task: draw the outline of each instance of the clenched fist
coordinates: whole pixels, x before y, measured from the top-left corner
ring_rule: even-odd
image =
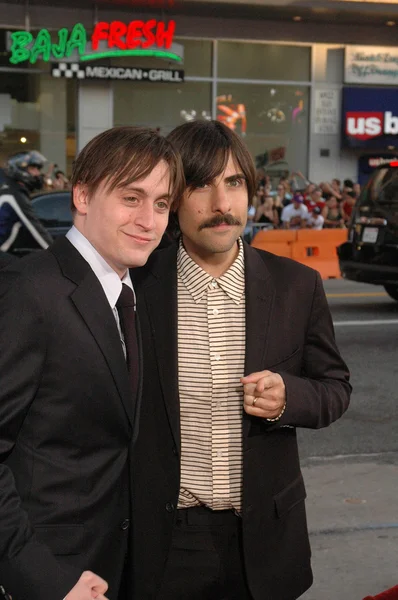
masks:
[[[244,409],[247,414],[265,419],[274,419],[279,417],[283,412],[286,401],[286,393],[284,381],[280,375],[267,370],[253,373],[240,379],[244,387]]]
[[[98,600],[107,600],[104,595],[108,588],[108,584],[99,576],[89,571],[84,571],[76,584],[68,594],[64,600],[91,600],[94,598]]]

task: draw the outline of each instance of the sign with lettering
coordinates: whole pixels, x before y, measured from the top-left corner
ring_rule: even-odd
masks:
[[[398,47],[351,46],[349,44],[345,49],[345,82],[350,83],[369,84],[398,85]]]
[[[351,147],[383,149],[393,149],[398,146],[398,88],[384,88],[381,94],[380,88],[346,87],[343,91],[343,116],[342,120],[343,132],[343,145]]]
[[[105,80],[116,80],[139,81],[158,83],[166,82],[169,83],[182,83],[184,80],[184,70],[159,69],[155,69],[132,67],[119,67],[96,65],[86,65],[79,63],[73,63],[61,62],[52,66],[52,76],[56,78],[64,78],[86,80],[100,79]]]
[[[177,62],[182,62],[182,57],[173,51],[173,38],[175,30],[175,21],[164,22],[152,19],[145,22],[140,20],[132,21],[127,24],[120,21],[104,22],[99,22],[95,25],[92,35],[88,35],[84,26],[78,22],[70,31],[65,28],[60,29],[54,38],[47,29],[41,29],[36,36],[27,31],[19,31],[11,33],[10,62],[14,64],[28,61],[33,65],[37,60],[50,61],[74,58],[79,61],[91,61],[97,59],[124,56],[149,56],[163,58]]]
[[[326,134],[334,135],[338,134],[339,128],[339,94],[337,90],[329,89],[315,89],[315,98],[313,128],[315,134]]]

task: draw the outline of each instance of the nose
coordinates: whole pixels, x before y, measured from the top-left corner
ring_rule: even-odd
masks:
[[[154,229],[155,223],[154,216],[155,212],[154,208],[153,203],[148,201],[144,201],[139,208],[135,215],[134,221],[136,225],[140,227],[146,231],[150,231]]]
[[[218,212],[222,214],[226,214],[226,213],[230,212],[231,206],[229,198],[228,193],[224,186],[220,185],[218,186],[214,186],[212,190],[212,208],[213,212]]]

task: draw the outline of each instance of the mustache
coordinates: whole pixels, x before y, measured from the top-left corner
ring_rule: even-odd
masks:
[[[232,215],[228,213],[224,215],[217,215],[207,221],[204,221],[199,227],[199,231],[206,228],[210,228],[224,224],[234,226],[242,226],[241,220],[232,216]]]

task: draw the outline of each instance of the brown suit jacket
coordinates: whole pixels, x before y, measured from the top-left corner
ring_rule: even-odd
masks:
[[[300,468],[296,434],[296,427],[317,428],[326,427],[341,416],[348,407],[350,394],[349,374],[335,344],[332,321],[319,273],[293,261],[257,250],[245,244],[246,308],[246,349],[245,374],[266,369],[281,373],[286,386],[287,404],[283,417],[276,424],[243,414],[243,544],[248,583],[254,600],[295,600],[312,584],[310,553],[304,502],[306,494]],[[162,577],[169,550],[179,491],[180,468],[180,433],[177,354],[177,300],[176,245],[153,254],[147,266],[134,272],[144,351],[144,384],[139,433],[133,456],[134,566],[135,596],[141,600],[155,599]]]

